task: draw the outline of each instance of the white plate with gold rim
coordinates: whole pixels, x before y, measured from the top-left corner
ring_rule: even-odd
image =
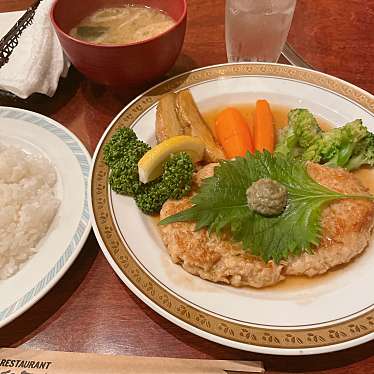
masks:
[[[265,98],[274,104],[291,108],[306,107],[319,117],[332,124],[341,125],[356,118],[362,118],[370,130],[374,132],[374,96],[342,80],[317,72],[285,65],[256,63],[240,63],[219,65],[198,69],[168,80],[151,89],[137,98],[119,113],[108,128],[97,147],[91,172],[91,212],[96,236],[107,259],[120,278],[136,295],[157,312],[176,324],[197,335],[234,348],[264,353],[291,355],[296,354],[314,354],[339,350],[366,342],[374,338],[374,294],[368,290],[374,282],[374,244],[370,245],[364,254],[345,267],[334,271],[326,276],[301,282],[287,281],[282,285],[259,290],[247,288],[238,289],[208,282],[187,273],[179,266],[172,263],[160,238],[155,221],[140,212],[131,198],[118,195],[111,191],[108,184],[108,170],[103,161],[103,146],[120,126],[131,126],[140,138],[151,145],[155,144],[154,129],[156,106],[159,95],[171,91],[189,87],[202,113],[224,106],[254,102],[259,98]]]

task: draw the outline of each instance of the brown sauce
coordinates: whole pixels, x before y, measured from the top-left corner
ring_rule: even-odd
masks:
[[[153,224],[157,226],[159,224],[160,220],[160,215],[158,214],[150,216],[149,216],[151,219]]]
[[[312,277],[304,276],[287,276],[285,280],[280,282],[275,285],[268,287],[272,291],[298,291],[304,289],[309,289],[312,287],[316,287],[325,285],[333,279],[341,274],[346,266],[349,266],[349,263],[347,264],[340,265],[335,268],[331,269],[327,272],[323,274]]]

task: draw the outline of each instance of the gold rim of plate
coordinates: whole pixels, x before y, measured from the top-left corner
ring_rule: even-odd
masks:
[[[108,169],[103,160],[103,146],[119,127],[130,127],[139,116],[159,99],[160,95],[173,90],[177,90],[208,81],[225,77],[251,75],[281,77],[308,83],[337,93],[369,110],[374,114],[374,97],[368,93],[348,83],[328,75],[313,71],[281,64],[242,63],[238,64],[227,64],[207,67],[195,70],[170,79],[156,86],[134,100],[113,122],[96,152],[96,158],[92,171],[91,193],[92,197],[92,207],[99,234],[107,250],[114,261],[131,284],[142,294],[164,311],[193,328],[196,328],[214,336],[235,342],[247,344],[251,346],[295,350],[326,347],[366,337],[374,332],[374,309],[363,314],[344,321],[320,327],[274,329],[265,327],[256,327],[233,322],[211,315],[191,306],[179,299],[155,282],[136,262],[132,257],[129,250],[117,230],[110,208],[109,199]]]

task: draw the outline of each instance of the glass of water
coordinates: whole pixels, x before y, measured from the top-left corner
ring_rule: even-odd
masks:
[[[225,30],[227,57],[229,62],[252,61],[276,62],[279,58],[287,38],[297,0],[226,0]]]

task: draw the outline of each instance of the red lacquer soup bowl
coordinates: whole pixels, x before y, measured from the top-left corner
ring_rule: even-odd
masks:
[[[132,0],[127,2],[123,0],[56,0],[51,10],[51,20],[61,44],[68,58],[77,69],[88,78],[98,83],[114,87],[132,87],[141,86],[159,79],[173,66],[179,54],[183,44],[186,26],[187,8],[186,0]],[[119,45],[98,45],[71,37],[69,33],[82,19],[98,9],[106,7],[118,7],[126,4],[139,4],[162,10],[172,17],[177,22],[174,26],[153,38],[135,43]]]

